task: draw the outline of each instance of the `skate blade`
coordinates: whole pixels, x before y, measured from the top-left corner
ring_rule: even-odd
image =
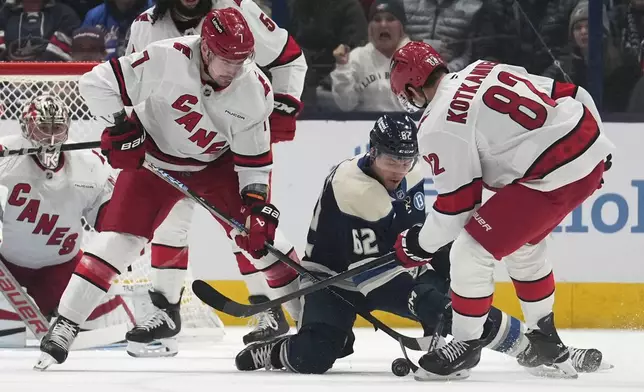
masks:
[[[534,376],[543,378],[558,379],[578,379],[578,373],[573,367],[569,360],[562,363],[556,364],[552,366],[548,366],[542,365],[537,367],[531,368],[525,368],[528,373]]]
[[[413,373],[414,379],[417,381],[425,382],[448,381],[462,380],[470,377],[470,370],[468,369],[460,370],[448,375],[440,375],[429,372],[420,367],[419,367],[417,371]]]
[[[176,339],[161,339],[148,343],[142,343],[129,341],[126,350],[129,355],[136,358],[148,358],[171,357],[178,355],[178,345]]]
[[[37,363],[33,368],[33,370],[40,371],[44,371],[48,368],[53,364],[58,364],[58,363],[52,356],[47,353],[42,352],[40,357]]]

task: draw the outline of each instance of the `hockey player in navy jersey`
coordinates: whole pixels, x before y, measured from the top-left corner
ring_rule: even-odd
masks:
[[[399,117],[383,115],[376,122],[370,134],[370,148],[367,153],[342,162],[335,167],[327,178],[315,207],[308,235],[305,255],[301,264],[323,278],[342,272],[390,252],[399,233],[425,220],[424,177],[418,159],[417,126],[406,114]],[[356,315],[356,309],[328,290],[320,290],[304,296],[298,334],[250,344],[236,356],[236,365],[239,370],[282,369],[298,373],[321,374],[329,370],[337,359],[352,354],[354,338],[352,330]],[[448,245],[435,254],[429,266],[410,272],[397,263],[391,263],[358,275],[333,287],[332,290],[361,309],[386,311],[421,323],[427,333],[434,330],[441,313],[445,316],[444,332],[449,333],[451,322],[451,302],[448,295],[450,262]],[[528,344],[521,321],[493,308],[486,323],[484,337],[485,347],[514,356],[525,349]],[[570,349],[576,352],[577,366],[582,371],[595,371],[601,364],[601,354],[598,350]],[[302,287],[311,283],[303,280]]]

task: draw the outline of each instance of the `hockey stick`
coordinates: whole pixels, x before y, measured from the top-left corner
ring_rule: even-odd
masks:
[[[91,149],[100,147],[100,141],[95,141],[91,142],[83,142],[79,143],[63,144],[59,146],[47,146],[33,147],[9,150],[4,150],[4,149],[0,151],[0,157],[4,157],[36,154],[43,153],[52,153],[64,151],[71,151],[76,150]]]
[[[352,278],[354,276],[365,271],[387,264],[393,260],[393,254],[390,253],[360,266],[346,271],[323,280],[319,280],[313,284],[278,298],[263,303],[247,305],[239,303],[230,299],[216,290],[206,282],[202,280],[195,280],[192,285],[193,291],[200,299],[210,306],[227,314],[237,317],[249,317],[256,314],[261,313],[289,301],[325,288],[339,281]]]
[[[191,199],[195,201],[216,217],[243,233],[249,232],[244,225],[222,213],[202,197],[193,192],[184,184],[150,162],[144,161],[143,166]],[[361,309],[338,293],[332,290],[328,285],[316,289],[326,288],[335,295],[355,309],[356,313],[372,324],[376,330],[380,329],[395,340],[401,340],[407,348],[418,351],[425,351],[430,346],[432,337],[412,338],[400,334],[376,318],[368,312]],[[280,261],[286,264],[303,276],[315,283],[321,282],[319,278],[283,253],[271,244],[265,243],[266,249]],[[213,292],[222,297],[227,298],[202,281],[194,281],[193,290],[199,299],[207,303],[204,299],[212,299]],[[379,260],[383,265],[393,261],[393,252],[373,261]],[[364,269],[365,271],[376,266],[375,263]],[[369,264],[369,263],[351,270],[352,274],[359,268]],[[231,304],[236,303],[228,299],[227,303]],[[199,291],[204,294],[204,298],[199,295]],[[289,294],[294,296],[297,292]],[[335,277],[342,275],[338,273]],[[299,294],[296,298],[303,294]]]

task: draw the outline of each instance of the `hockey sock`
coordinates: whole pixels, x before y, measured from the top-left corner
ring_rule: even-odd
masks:
[[[69,283],[62,296],[59,306],[59,314],[77,324],[83,323],[101,301],[111,286],[111,281],[119,272],[113,266],[101,259],[86,252],[79,262],[71,278]]]
[[[152,270],[151,275],[153,290],[162,293],[171,304],[176,304],[180,299],[183,286],[187,272],[188,262],[188,247],[174,247],[158,244],[152,244],[151,249],[151,260]]]
[[[515,357],[527,347],[528,341],[524,334],[525,330],[524,324],[516,318],[509,315],[494,307],[491,307],[488,317],[484,325],[483,339],[487,348]]]

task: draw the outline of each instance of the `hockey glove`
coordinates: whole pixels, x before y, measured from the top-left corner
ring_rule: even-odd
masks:
[[[296,127],[296,119],[303,107],[303,104],[297,99],[289,95],[283,94],[274,94],[274,109],[269,118],[271,133],[271,143],[277,143],[283,141],[289,141],[294,139]]]
[[[419,244],[418,238],[420,230],[423,227],[420,225],[414,225],[409,229],[402,232],[397,238],[394,248],[396,259],[404,268],[413,268],[421,266],[428,263],[432,260],[433,254],[423,250]]]
[[[242,249],[248,252],[253,258],[258,259],[264,256],[268,253],[264,246],[266,242],[273,244],[275,236],[276,229],[278,225],[280,213],[275,206],[265,201],[265,195],[256,194],[251,192],[246,192],[246,187],[242,194],[244,205],[241,212],[248,232],[246,235],[236,235],[235,240],[236,244]]]
[[[141,167],[145,158],[145,150],[144,145],[146,133],[142,128],[134,112],[132,117],[122,117],[117,119],[114,126],[106,128],[103,132],[101,138],[101,150],[104,156],[106,156],[109,163],[113,168],[120,169],[137,169]]]

